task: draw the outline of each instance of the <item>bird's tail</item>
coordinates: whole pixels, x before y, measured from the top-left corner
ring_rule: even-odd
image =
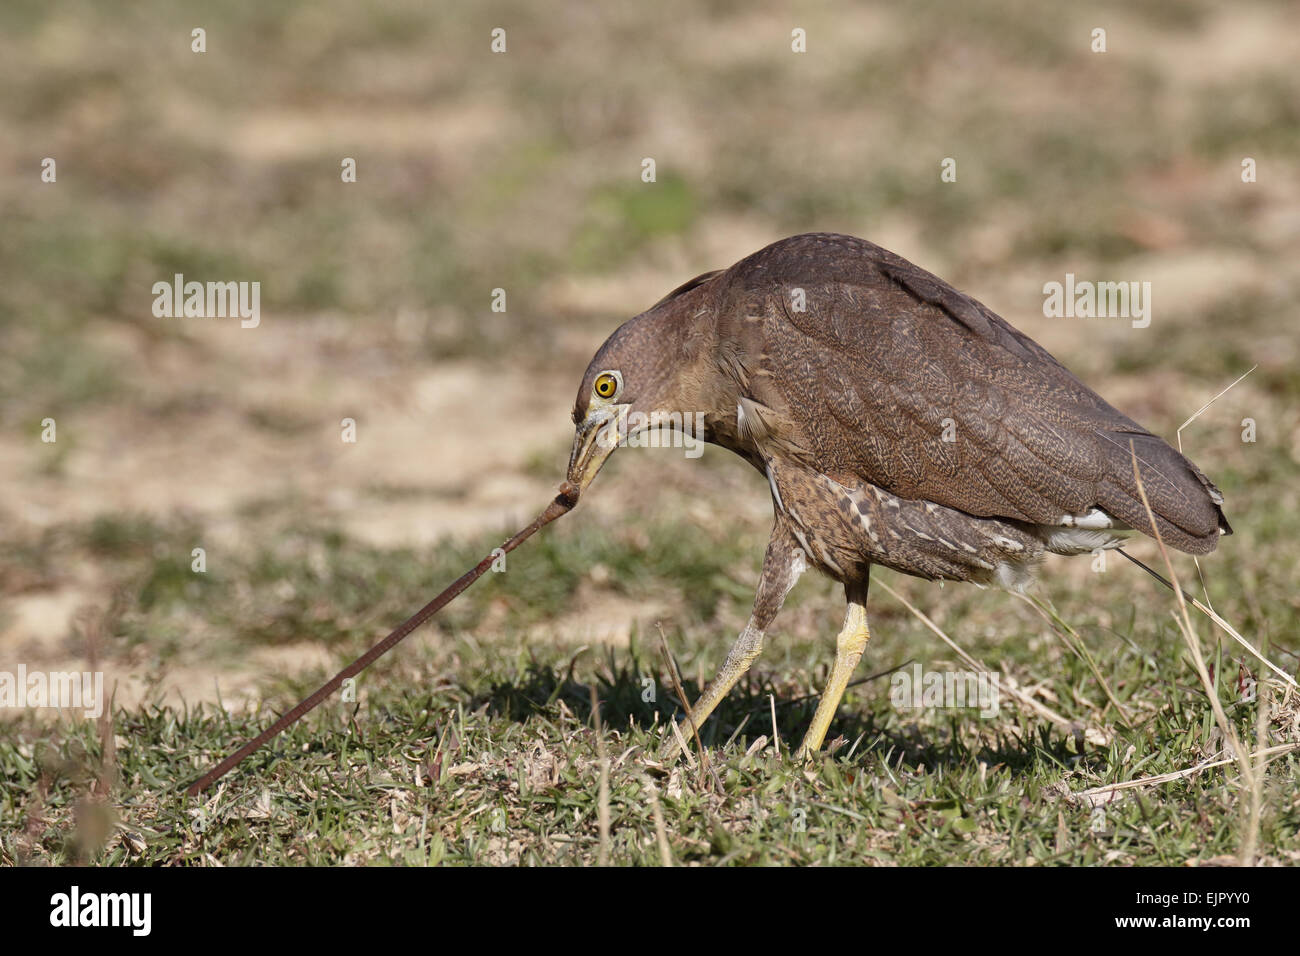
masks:
[[[1162,439],[1147,432],[1109,431],[1102,434],[1108,441],[1110,465],[1101,504],[1106,511],[1147,535],[1154,536],[1154,530],[1138,489],[1133,467],[1135,456],[1144,489],[1161,536],[1172,547],[1191,554],[1205,554],[1214,550],[1220,536],[1233,533],[1221,507],[1224,499],[1220,491],[1193,463]]]

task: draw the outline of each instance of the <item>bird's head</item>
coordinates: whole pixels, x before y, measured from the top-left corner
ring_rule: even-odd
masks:
[[[652,413],[670,409],[678,393],[678,373],[673,361],[676,350],[673,342],[662,340],[663,323],[649,312],[624,324],[599,349],[586,370],[575,401],[573,420],[576,428],[567,477],[575,497],[587,487],[611,454],[630,437],[647,428]]]
[[[690,432],[699,422],[703,408],[701,359],[707,354],[711,323],[703,298],[707,281],[718,273],[707,273],[678,288],[650,310],[626,322],[610,336],[591,360],[578,391],[573,412],[576,431],[567,475],[568,495],[574,500],[585,490],[612,452],[637,434],[651,428],[672,428]]]
[[[705,273],[676,288],[650,309],[623,324],[604,343],[588,365],[577,394],[572,417],[576,428],[566,482],[566,495],[574,504],[614,450],[638,433],[656,427],[684,428],[686,422],[698,423],[707,403],[703,395],[708,391],[703,362],[714,343],[712,281],[721,271]]]

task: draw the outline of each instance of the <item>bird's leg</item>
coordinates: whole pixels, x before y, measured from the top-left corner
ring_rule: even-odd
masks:
[[[720,670],[691,708],[690,713],[697,731],[761,653],[766,629],[779,611],[787,594],[806,567],[805,555],[782,521],[778,520],[768,543],[754,605],[749,621],[731,648]],[[676,734],[670,733],[660,757],[666,761],[675,759],[680,751]],[[683,740],[691,741],[693,734],[689,718],[677,724]]]
[[[845,585],[848,604],[845,620],[837,639],[837,651],[833,669],[811,724],[795,757],[804,759],[819,750],[844,693],[869,639],[869,634],[865,609],[867,585],[865,581],[860,584]]]

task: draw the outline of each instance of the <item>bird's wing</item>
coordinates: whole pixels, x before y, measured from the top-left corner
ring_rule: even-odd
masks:
[[[972,514],[1052,524],[1098,507],[1134,528],[1152,533],[1133,475],[1130,443],[1138,458],[1143,484],[1163,535],[1172,546],[1199,554],[1213,549],[1221,528],[1229,530],[1218,506],[1223,499],[1207,478],[1177,451],[1105,402],[1038,345],[983,305],[903,259],[857,239],[851,262],[817,270],[831,280],[805,286],[802,304],[789,291],[799,280],[798,256],[785,277],[778,262],[741,281],[749,289],[751,312],[762,309],[761,373],[750,382],[754,400],[774,410],[773,421],[785,423],[790,433],[781,437],[836,480],[862,479],[905,498],[928,500]]]

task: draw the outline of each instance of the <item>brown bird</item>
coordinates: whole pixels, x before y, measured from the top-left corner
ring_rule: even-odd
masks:
[[[1133,475],[1133,452],[1163,541],[1183,551],[1204,555],[1228,532],[1221,493],[1189,459],[1104,401],[1037,344],[979,302],[897,255],[859,238],[809,233],[778,241],[730,267],[695,278],[616,330],[595,355],[584,376],[573,411],[576,433],[567,476],[575,501],[617,446],[648,427],[703,428],[695,437],[729,449],[755,466],[770,486],[775,516],[751,616],[716,676],[691,710],[698,728],[754,661],[789,589],[810,565],[844,584],[848,606],[831,675],[799,753],[818,751],[869,636],[865,608],[870,570],[875,564],[920,577],[1024,589],[1046,552],[1074,555],[1115,547],[1131,532],[1153,533]]]

